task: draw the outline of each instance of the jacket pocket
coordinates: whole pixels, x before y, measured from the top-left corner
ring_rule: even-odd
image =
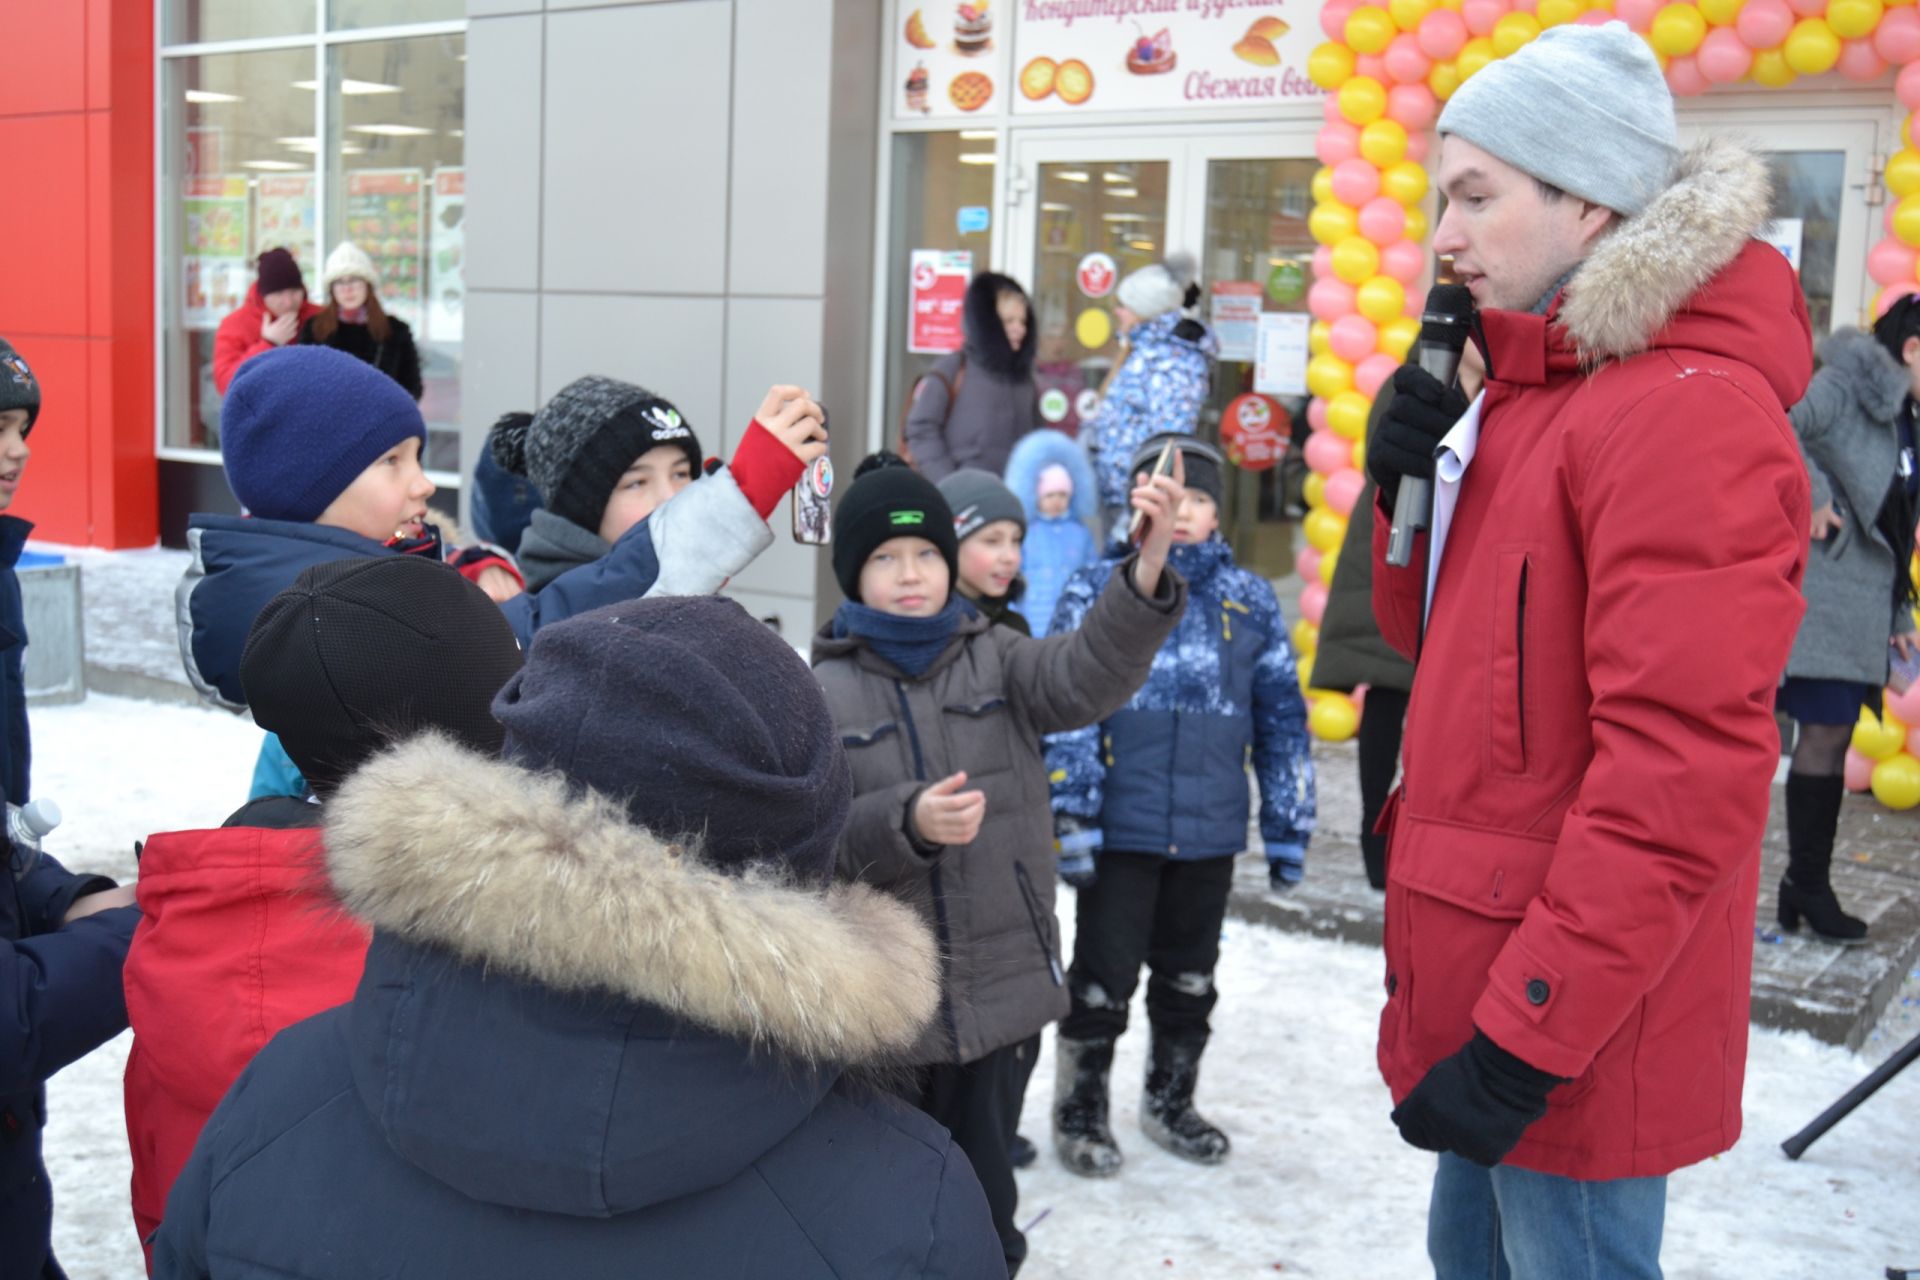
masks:
[[[843,746],[849,751],[874,745],[899,732],[899,724],[894,721],[885,721],[868,728],[844,730],[842,736]]]
[[[1496,569],[1494,606],[1491,623],[1493,631],[1488,672],[1489,684],[1487,738],[1491,773],[1523,776],[1527,770],[1527,716],[1528,602],[1530,559],[1526,550],[1500,551]]]
[[[1064,973],[1054,945],[1054,931],[1052,913],[1043,907],[1024,862],[1015,859],[1014,867],[1016,880],[1035,938],[1044,958],[1050,978],[1056,987],[1064,985]]]
[[[980,777],[1013,767],[1008,728],[1008,702],[1004,696],[995,695],[948,704],[942,707],[942,728],[948,740],[950,767]]]

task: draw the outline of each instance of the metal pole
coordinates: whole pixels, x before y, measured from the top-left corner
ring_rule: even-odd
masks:
[[[1790,1159],[1796,1160],[1826,1132],[1920,1056],[1920,1036],[1915,1036],[1879,1067],[1804,1128],[1782,1143],[1782,1148]]]

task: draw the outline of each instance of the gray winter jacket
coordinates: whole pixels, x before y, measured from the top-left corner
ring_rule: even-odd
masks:
[[[1815,511],[1831,503],[1845,524],[1813,545],[1802,586],[1808,607],[1786,669],[1791,676],[1859,681],[1877,687],[1888,678],[1888,638],[1915,630],[1910,611],[1893,607],[1896,576],[1905,572],[1911,546],[1895,551],[1876,524],[1894,477],[1898,455],[1897,420],[1912,382],[1909,374],[1872,335],[1850,327],[1837,330],[1820,348],[1823,365],[1790,416],[1807,461]]]
[[[830,624],[814,641],[813,664],[847,749],[856,788],[853,808],[839,847],[839,875],[876,886],[910,903],[935,928],[946,968],[939,1016],[907,1058],[915,1063],[965,1063],[1034,1035],[1069,1009],[1054,913],[1053,828],[1040,735],[1080,728],[1109,716],[1137,692],[1186,605],[1186,583],[1168,569],[1157,601],[1144,600],[1131,585],[1131,572],[1116,571],[1079,630],[1035,640],[973,614],[961,625],[947,649],[920,678],[908,678],[856,637],[835,638]],[[986,817],[974,843],[922,852],[906,833],[911,804],[927,785],[961,770],[986,797]]]
[[[964,468],[979,468],[1000,476],[1016,441],[1039,425],[1036,386],[1030,373],[995,369],[979,358],[965,360],[957,353],[942,358],[916,387],[905,430],[916,468],[936,483]],[[960,388],[949,409],[948,389],[958,378]]]
[[[1374,615],[1372,597],[1373,560],[1371,542],[1377,489],[1370,479],[1357,500],[1340,551],[1337,568],[1321,623],[1311,676],[1314,688],[1350,691],[1361,684],[1407,692],[1412,686],[1414,666],[1384,639]],[[1392,397],[1377,396],[1367,427],[1368,442]]]

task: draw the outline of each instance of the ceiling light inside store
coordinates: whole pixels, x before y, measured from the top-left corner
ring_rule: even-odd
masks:
[[[187,89],[184,93],[185,101],[191,104],[203,105],[236,103],[243,100],[240,96],[215,91],[196,89]]]
[[[1057,213],[1073,212],[1074,206],[1070,204],[1061,202],[1043,202],[1040,207],[1042,212]]]
[[[1128,247],[1143,252],[1152,252],[1156,249],[1156,245],[1154,241],[1136,239],[1127,242]]]
[[[957,135],[960,140],[967,141],[993,140],[997,139],[997,132],[993,130],[961,130]]]
[[[421,137],[433,135],[436,131],[432,129],[410,125],[387,123],[349,126],[350,131],[369,135],[393,137]]]
[[[340,94],[347,96],[359,96],[400,93],[402,89],[396,85],[352,79],[343,79],[340,84]],[[292,87],[312,92],[318,89],[318,81],[308,80],[293,83]]]
[[[996,156],[992,153],[963,153],[958,156],[959,163],[974,165],[991,165],[996,163]]]
[[[1085,183],[1090,181],[1091,175],[1085,171],[1071,170],[1062,170],[1052,175],[1062,181],[1078,183]]]
[[[1125,212],[1118,213],[1106,213],[1102,215],[1102,220],[1109,223],[1126,223],[1149,222],[1154,220],[1147,215]]]
[[[1134,198],[1140,194],[1136,188],[1126,188],[1116,187],[1109,190],[1107,193],[1110,197],[1117,198]]]
[[[277,160],[250,160],[243,163],[242,167],[254,169],[274,171],[298,171],[307,169],[309,166],[287,161]]]
[[[1134,181],[1133,176],[1123,172],[1110,170],[1103,173],[1103,181],[1110,185],[1128,184]]]

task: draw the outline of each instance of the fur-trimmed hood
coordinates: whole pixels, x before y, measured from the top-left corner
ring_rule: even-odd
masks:
[[[967,357],[970,363],[988,370],[1004,381],[1025,381],[1031,377],[1037,348],[1038,335],[1032,306],[1023,288],[1010,277],[992,272],[981,272],[970,281],[964,297],[963,324]],[[1018,351],[1011,347],[997,310],[1000,293],[1009,291],[1018,293],[1027,303],[1027,332]]]
[[[1834,331],[1820,346],[1819,355],[1824,367],[1843,379],[1864,413],[1874,422],[1887,423],[1896,419],[1912,386],[1911,375],[1872,334],[1853,327],[1843,327]]]
[[[1075,439],[1056,429],[1040,428],[1026,434],[1014,446],[1005,470],[1005,482],[1020,500],[1027,513],[1029,526],[1040,520],[1037,488],[1042,471],[1054,464],[1065,466],[1072,479],[1073,488],[1068,515],[1072,519],[1091,524],[1098,513],[1097,480],[1083,446]]]

